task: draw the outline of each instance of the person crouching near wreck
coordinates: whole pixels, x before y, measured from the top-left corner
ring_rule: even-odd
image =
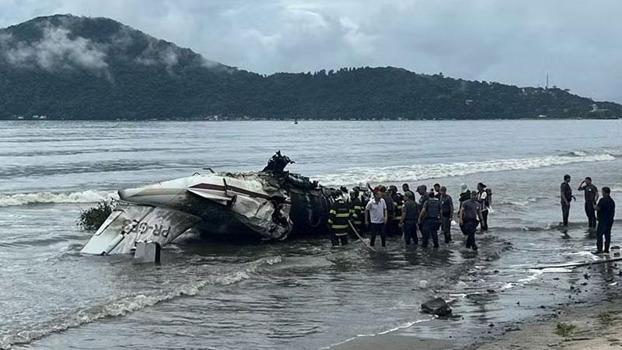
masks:
[[[463,234],[467,236],[466,244],[466,248],[470,248],[476,251],[478,250],[475,240],[475,235],[479,221],[481,223],[483,219],[482,217],[481,206],[478,200],[478,192],[472,190],[470,199],[463,202],[459,212],[459,223]]]
[[[370,245],[374,247],[376,235],[380,235],[382,248],[386,246],[386,226],[388,219],[387,206],[382,196],[382,194],[378,188],[376,188],[373,193],[374,198],[367,203],[365,210],[365,223],[369,228],[371,234],[370,241]]]
[[[610,193],[611,191],[609,187],[602,187],[602,197],[597,204],[596,209],[598,217],[597,236],[597,249],[596,254],[605,253],[609,253],[612,226],[614,221],[615,211],[615,201],[611,198]],[[604,238],[604,251],[603,248],[603,236]]]
[[[344,245],[348,243],[349,224],[350,216],[350,209],[343,196],[342,190],[336,190],[333,194],[334,201],[329,212],[329,217],[328,222],[331,235],[331,241],[333,246]]]

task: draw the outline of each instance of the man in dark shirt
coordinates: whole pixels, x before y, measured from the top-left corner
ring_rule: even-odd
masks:
[[[592,180],[590,177],[586,177],[584,181],[580,185],[578,189],[580,191],[584,191],[585,199],[585,211],[588,218],[588,225],[590,230],[596,229],[596,223],[595,208],[598,198],[598,191],[597,187],[592,184]]]
[[[427,191],[427,186],[425,185],[421,185],[417,187],[416,191],[420,196],[419,201],[419,205],[422,206],[425,202],[430,197],[428,192]]]
[[[453,201],[451,197],[447,194],[447,190],[445,186],[440,187],[440,195],[439,199],[441,207],[441,231],[443,234],[445,239],[445,243],[449,243],[452,241],[451,236],[451,223],[453,216],[454,209],[453,205]]]
[[[574,197],[572,194],[572,190],[569,184],[571,180],[571,175],[564,175],[563,182],[561,183],[560,190],[561,204],[562,210],[563,226],[568,226],[568,221],[571,201]]]
[[[461,187],[461,192],[459,197],[460,207],[461,207],[464,202],[470,199],[471,195],[471,191],[469,189],[468,191],[468,186],[466,184],[462,184]]]
[[[596,254],[603,253],[609,253],[611,233],[612,226],[614,221],[615,211],[615,203],[610,194],[610,187],[603,187],[602,189],[603,195],[596,208],[598,215],[597,242],[597,249]],[[603,235],[604,237],[604,251],[603,248]]]
[[[419,205],[420,211],[425,203],[429,198],[430,197],[428,192],[427,191],[427,186],[425,185],[419,185],[416,190],[417,194],[421,195],[420,196],[419,201]],[[418,225],[419,229],[423,236],[423,225],[424,224],[420,223]]]
[[[438,230],[440,226],[440,213],[441,209],[439,199],[435,198],[433,193],[430,193],[430,195],[423,205],[419,218],[419,223],[422,230],[422,238],[423,236],[422,248],[426,248],[431,237],[432,239],[434,248],[439,248],[438,237]]]
[[[433,186],[434,192],[434,197],[439,198],[441,194],[440,195],[440,191],[441,185],[439,183],[435,183]]]
[[[416,201],[415,201],[413,192],[409,191],[405,191],[405,201],[403,205],[402,215],[401,216],[399,226],[402,227],[404,238],[406,245],[409,245],[412,239],[414,241],[414,245],[418,245],[417,228],[417,223],[419,212],[419,207]]]
[[[482,221],[481,207],[479,202],[477,199],[478,193],[474,190],[471,194],[471,199],[467,200],[463,202],[459,212],[459,224],[464,234],[467,235],[466,248],[470,248],[477,252],[477,246],[475,242],[475,233],[477,229],[478,223]]]

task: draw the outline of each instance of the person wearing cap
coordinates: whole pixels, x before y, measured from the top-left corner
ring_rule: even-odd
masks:
[[[466,247],[477,251],[477,246],[475,240],[475,234],[477,229],[478,223],[482,221],[481,208],[479,201],[477,199],[479,193],[473,190],[470,194],[471,198],[463,202],[459,211],[458,218],[459,216],[459,223],[463,234],[467,236]]]
[[[572,194],[572,189],[569,184],[571,180],[571,176],[567,174],[563,178],[563,182],[561,183],[560,190],[561,203],[562,213],[562,222],[563,226],[568,226],[568,222],[570,209],[570,206],[572,199],[576,199]]]
[[[385,226],[388,220],[387,206],[378,187],[373,192],[374,198],[367,203],[365,210],[365,223],[370,229],[371,234],[370,241],[370,246],[374,246],[375,242],[376,236],[380,234],[382,247],[386,247],[386,231]]]
[[[614,222],[615,210],[615,201],[611,198],[610,193],[611,191],[609,187],[603,187],[602,192],[603,196],[599,201],[596,208],[598,215],[597,240],[597,249],[596,254],[600,254],[602,252],[609,253],[612,226]],[[604,251],[603,248],[603,237],[604,239]]]
[[[434,248],[439,248],[438,237],[438,230],[440,226],[440,216],[441,208],[439,198],[435,198],[433,192],[431,192],[428,199],[423,204],[419,217],[419,222],[422,232],[422,248],[427,248],[430,237],[432,239]]]
[[[451,236],[451,222],[453,217],[454,209],[452,197],[447,194],[447,188],[444,186],[440,186],[440,195],[438,198],[440,202],[441,210],[441,231],[443,234],[446,245],[452,241]]]
[[[417,228],[417,224],[419,212],[419,207],[414,197],[414,193],[410,191],[405,191],[405,201],[403,205],[402,213],[400,219],[399,225],[402,229],[405,242],[406,245],[408,245],[413,241],[415,246],[418,245]]]
[[[350,220],[350,210],[348,204],[345,202],[342,190],[335,190],[333,194],[333,202],[329,214],[328,222],[331,234],[331,241],[333,246],[344,245],[348,244],[348,234],[350,230],[348,221]]]
[[[599,197],[598,190],[596,186],[592,184],[592,180],[591,177],[586,177],[579,186],[578,190],[584,192],[585,204],[584,206],[586,215],[588,219],[588,227],[592,232],[596,227],[596,222],[595,207]]]
[[[459,198],[460,207],[463,205],[461,204],[468,200],[471,199],[471,192],[466,184],[462,184],[461,187],[461,192]]]
[[[488,231],[488,221],[487,223],[490,202],[489,201],[489,195],[487,189],[486,191],[487,186],[480,182],[477,186],[478,192],[477,199],[480,204],[482,220],[480,226],[482,231]]]

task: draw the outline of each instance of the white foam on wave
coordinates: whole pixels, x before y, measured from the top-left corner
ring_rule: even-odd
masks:
[[[414,321],[406,322],[393,328],[377,333],[362,334],[358,334],[352,337],[346,339],[337,343],[332,344],[319,348],[322,350],[328,350],[333,348],[350,342],[362,337],[372,337],[380,335],[384,335],[403,329],[409,328],[417,324],[430,321],[436,319],[433,317],[429,317],[431,318],[427,318]]]
[[[484,161],[428,164],[405,166],[377,167],[358,167],[346,169],[334,174],[317,175],[314,178],[327,185],[370,183],[380,183],[400,181],[415,181],[427,179],[462,176],[476,173],[534,169],[538,168],[583,162],[610,161],[617,159],[610,154],[586,154],[584,155],[562,155],[515,159],[504,159]]]
[[[123,316],[142,309],[183,296],[195,296],[204,288],[210,285],[231,285],[250,278],[253,273],[257,272],[258,268],[263,265],[273,265],[282,262],[280,255],[256,260],[248,263],[244,269],[216,276],[203,280],[176,287],[174,290],[163,293],[150,295],[138,294],[121,298],[104,305],[96,306],[82,310],[61,319],[47,323],[39,328],[35,327],[2,336],[0,340],[0,349],[8,349],[17,344],[26,344],[54,333],[62,332],[68,329],[78,327],[105,318]]]
[[[38,204],[71,203],[96,203],[105,200],[118,199],[118,196],[116,192],[86,190],[88,191],[59,193],[51,192],[38,192],[28,193],[6,194],[0,194],[0,207],[16,206]]]

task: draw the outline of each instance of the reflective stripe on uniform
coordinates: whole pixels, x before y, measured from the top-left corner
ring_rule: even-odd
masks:
[[[334,224],[330,226],[332,227],[331,228],[335,230],[344,229],[346,229],[350,226],[346,225],[342,225]]]

